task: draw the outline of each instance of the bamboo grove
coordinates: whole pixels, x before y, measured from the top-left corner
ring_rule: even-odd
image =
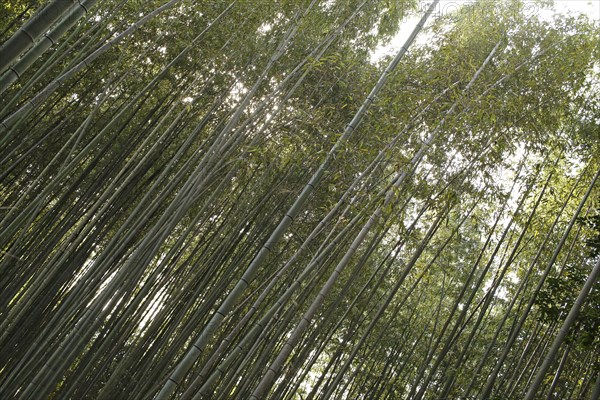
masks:
[[[600,113],[600,41],[597,23],[586,18],[530,12],[546,3],[482,0],[442,14],[438,0],[425,5],[411,0],[194,1],[190,0],[51,0],[47,2],[16,0],[0,4],[0,399],[597,399],[600,395]],[[371,55],[377,45],[393,37],[409,13],[423,16],[398,53],[374,62]]]

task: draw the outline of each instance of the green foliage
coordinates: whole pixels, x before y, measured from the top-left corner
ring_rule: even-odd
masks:
[[[590,267],[597,260],[600,253],[600,212],[592,216],[579,218],[579,223],[589,229],[584,241],[588,249],[588,259],[574,265],[568,263],[559,276],[550,277],[546,287],[540,294],[537,301],[542,320],[548,323],[559,321],[568,313],[588,276]],[[600,328],[600,291],[594,287],[589,295],[585,305],[581,311],[568,341],[578,343],[585,349],[591,350],[597,345]]]
[[[520,398],[582,286],[600,249],[600,216],[592,213],[561,241],[599,165],[598,24],[566,17],[542,20],[527,14],[527,2],[479,1],[436,19],[389,76],[376,98],[365,100],[392,58],[373,64],[369,52],[395,35],[403,18],[418,5],[413,1],[237,1],[181,1],[147,21],[75,73],[70,70],[166,1],[101,1],[0,97],[0,120],[22,112],[0,136],[0,397],[152,398],[192,353],[193,360],[179,379],[174,395],[188,399],[203,391],[216,399],[249,398],[281,353],[293,348],[280,367],[273,367],[275,383],[268,398],[469,398],[490,386],[490,398]],[[571,332],[562,384],[554,389],[558,396],[585,397],[595,370],[588,361],[598,354],[598,289],[593,289]],[[40,7],[37,3],[14,1],[0,4],[0,32],[5,40]],[[364,104],[370,105],[351,135],[347,126]]]
[[[590,252],[589,256],[592,260],[596,257],[600,256],[600,210],[597,210],[596,214],[592,216],[588,217],[584,217],[580,219],[581,223],[583,224],[591,230],[590,234],[585,240],[586,245],[589,247]]]

